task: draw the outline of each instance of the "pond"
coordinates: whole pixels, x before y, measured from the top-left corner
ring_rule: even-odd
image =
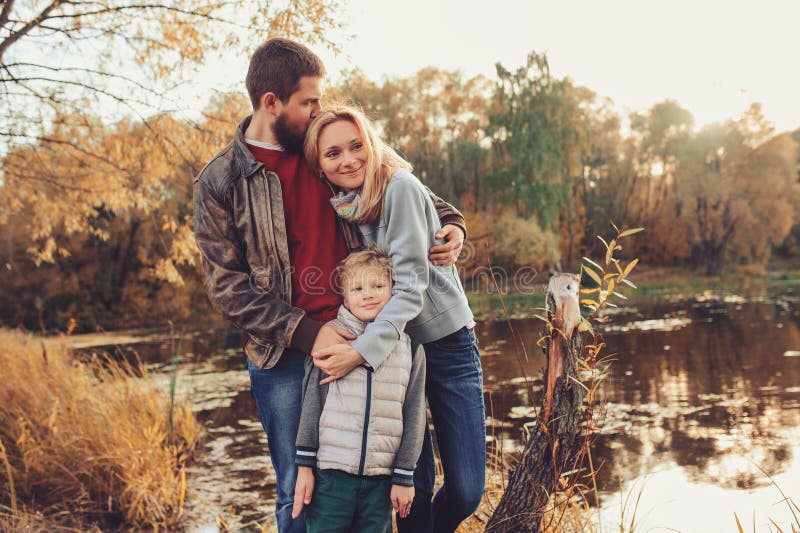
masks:
[[[800,502],[800,297],[788,290],[782,294],[757,297],[711,294],[657,300],[643,299],[615,312],[602,334],[609,354],[616,353],[611,376],[603,385],[603,428],[593,448],[594,465],[598,465],[599,519],[604,529],[619,530],[619,523],[635,521],[637,531],[715,532],[736,530],[734,511],[746,530],[767,530],[772,519],[787,531],[792,517],[778,489]],[[235,528],[261,527],[272,511],[275,481],[266,454],[266,440],[250,397],[248,378],[237,331],[216,330],[173,335],[137,335],[93,340],[96,347],[123,354],[134,353],[147,363],[155,380],[167,387],[172,370],[177,372],[178,395],[190,400],[207,429],[200,461],[191,467],[192,492],[189,496],[188,522],[190,531],[218,531],[218,519]],[[542,332],[542,321],[532,318],[511,321],[528,354],[519,360],[506,322],[483,322],[477,328],[485,376],[488,443],[491,449],[513,454],[521,448],[525,423],[533,420],[533,407],[522,372],[524,368],[538,394],[544,357],[534,344]]]

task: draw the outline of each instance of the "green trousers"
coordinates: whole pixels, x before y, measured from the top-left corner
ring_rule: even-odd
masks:
[[[392,505],[390,500],[391,482],[390,476],[358,476],[335,470],[315,470],[315,484],[311,504],[305,508],[305,520],[308,533],[384,533],[391,522]]]

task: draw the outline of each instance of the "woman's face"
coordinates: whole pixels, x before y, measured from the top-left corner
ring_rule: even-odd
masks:
[[[362,136],[356,125],[347,120],[338,120],[325,127],[321,132],[318,139],[319,166],[330,181],[336,185],[345,189],[355,189],[361,187],[365,178],[365,169],[368,159],[368,153],[364,145]]]

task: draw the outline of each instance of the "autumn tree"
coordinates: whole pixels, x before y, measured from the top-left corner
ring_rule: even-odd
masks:
[[[512,71],[498,64],[497,69],[498,82],[489,128],[495,159],[494,167],[488,179],[494,188],[498,200],[515,204],[523,215],[535,215],[545,228],[553,228],[570,189],[571,177],[579,165],[575,162],[573,146],[579,143],[580,130],[575,125],[572,114],[574,109],[565,94],[568,82],[551,76],[547,57],[534,52],[529,55],[525,65]]]
[[[57,212],[52,204],[39,211],[34,204],[17,210],[0,229],[0,262],[5,272],[0,278],[0,323],[11,326],[24,325],[32,329],[65,328],[71,318],[77,319],[80,330],[163,323],[169,320],[184,321],[203,314],[207,307],[191,233],[191,177],[195,169],[228,142],[233,123],[247,111],[250,102],[244,95],[226,95],[213,100],[198,123],[189,123],[168,115],[158,115],[143,122],[127,119],[94,131],[92,139],[82,137],[87,131],[70,131],[76,142],[109,154],[109,161],[100,161],[91,155],[68,146],[17,147],[6,156],[4,164],[23,179],[37,183],[44,199],[61,194],[64,204],[79,206],[80,210]],[[108,173],[106,186],[117,193],[114,203],[95,205],[82,203],[83,183],[102,179],[102,173]],[[31,250],[30,228],[33,219],[53,226],[41,239],[43,247]],[[91,231],[69,231],[69,224],[81,225],[89,219]],[[74,185],[66,188],[57,180],[64,175],[71,175]],[[152,202],[125,206],[144,197],[153,198]],[[159,141],[165,137],[171,140],[166,149]],[[112,166],[113,161],[125,161],[124,166]],[[144,193],[133,191],[136,187],[149,188]]]
[[[491,82],[482,75],[467,79],[460,72],[428,67],[409,77],[384,79],[381,84],[368,80],[358,72],[350,72],[331,92],[330,98],[354,103],[362,107],[378,124],[387,143],[404,155],[414,166],[416,175],[436,192],[457,203],[461,197],[468,194],[474,199],[481,196],[481,179],[484,171],[487,151],[484,141],[488,115],[488,107],[493,88]]]
[[[602,98],[588,88],[567,84],[566,95],[572,106],[572,126],[578,129],[577,142],[571,146],[573,153],[569,160],[571,187],[559,218],[560,236],[560,252],[564,267],[572,267],[581,257],[590,255],[599,242],[594,236],[603,232],[610,218],[598,194],[599,184],[607,179],[617,166],[621,144],[620,117],[612,108],[613,102],[607,98]],[[573,172],[572,165],[576,167]]]
[[[681,196],[690,226],[690,241],[697,260],[709,275],[718,274],[729,264],[765,264],[775,246],[784,242],[800,212],[800,185],[797,180],[797,144],[788,132],[776,136],[772,127],[764,118],[758,105],[754,105],[738,120],[709,126],[703,129],[692,143],[692,150],[683,163]]]
[[[116,146],[104,137],[106,126],[124,116],[148,129],[150,116],[182,108],[174,90],[196,65],[213,56],[226,53],[245,54],[268,36],[280,35],[334,48],[327,36],[337,27],[338,0],[277,2],[182,0],[161,0],[143,3],[130,0],[32,1],[5,0],[0,6],[0,150],[6,159],[0,169],[0,223],[25,210],[30,216],[29,234],[39,260],[52,260],[59,246],[53,239],[53,229],[61,224],[67,234],[80,232],[102,238],[106,236],[95,213],[99,211],[122,215],[141,209],[147,215],[165,201],[166,179],[189,182],[203,160],[180,148],[168,137],[152,136],[148,158],[158,151],[164,152],[181,175],[142,174],[140,165],[130,157],[129,146]],[[75,164],[66,167],[62,156],[56,166],[46,156],[64,150]],[[24,151],[26,165],[17,164]],[[183,220],[173,220],[170,225],[181,225]]]
[[[688,260],[689,252],[686,221],[681,200],[677,194],[680,178],[677,170],[694,134],[694,117],[674,100],[666,100],[652,106],[646,113],[634,113],[629,116],[631,133],[624,145],[618,179],[611,183],[612,219],[618,222],[647,227],[650,234],[648,239],[641,239],[635,245],[635,252],[657,264],[671,263]]]

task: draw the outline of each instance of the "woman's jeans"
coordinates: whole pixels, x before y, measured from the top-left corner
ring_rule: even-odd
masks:
[[[301,400],[305,354],[295,349],[287,349],[274,367],[268,370],[261,370],[248,360],[248,365],[251,383],[251,393],[255,401],[262,425],[266,433],[271,461],[276,475],[276,521],[279,533],[305,533],[304,513],[295,520],[291,518],[295,485],[297,473],[295,462],[295,445],[301,410]]]
[[[451,532],[478,507],[484,491],[486,460],[485,427],[485,413],[483,397],[483,375],[474,330],[466,327],[446,337],[424,345],[426,360],[426,395],[432,418],[444,474],[444,483],[431,501],[435,476],[434,455],[430,432],[427,427],[421,455],[414,475],[415,495],[410,515],[404,519],[397,517],[398,529],[401,533]]]

